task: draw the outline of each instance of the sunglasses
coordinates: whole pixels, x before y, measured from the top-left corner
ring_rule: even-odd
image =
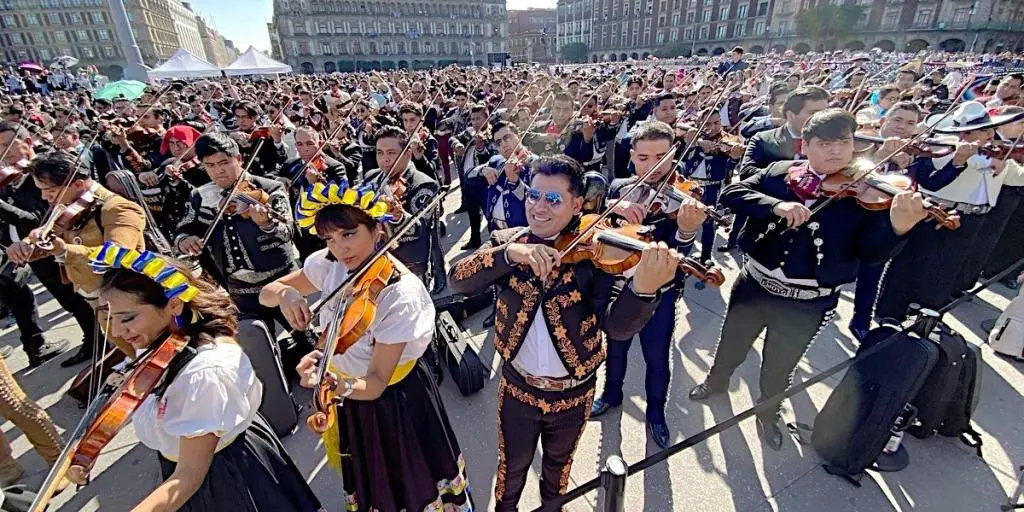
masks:
[[[561,193],[557,192],[542,192],[541,190],[534,188],[529,188],[526,192],[527,200],[531,202],[538,202],[541,198],[543,196],[544,201],[553,207],[559,207],[563,202],[563,197]]]

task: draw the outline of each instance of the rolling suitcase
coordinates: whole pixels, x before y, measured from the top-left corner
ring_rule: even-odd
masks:
[[[483,388],[488,372],[476,351],[466,338],[465,334],[447,311],[438,314],[434,341],[437,345],[441,357],[445,362],[449,372],[462,395],[467,396],[474,394]]]

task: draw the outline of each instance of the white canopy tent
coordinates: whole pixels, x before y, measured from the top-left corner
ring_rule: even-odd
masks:
[[[258,51],[254,47],[250,46],[247,50],[225,69],[228,75],[249,75],[272,74],[283,74],[292,72],[292,67],[286,64],[277,61]]]
[[[178,49],[168,60],[159,66],[153,69],[148,71],[148,78],[153,79],[186,78],[201,78],[221,76],[222,74],[221,70],[212,64],[196,56],[184,49]]]

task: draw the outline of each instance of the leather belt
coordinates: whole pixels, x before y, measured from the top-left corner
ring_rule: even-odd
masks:
[[[811,287],[796,285],[766,274],[755,266],[749,263],[743,267],[748,273],[764,290],[773,295],[780,297],[798,300],[813,300],[831,295],[837,290],[835,288]]]
[[[983,215],[989,213],[993,207],[989,205],[979,205],[967,203],[949,201],[932,197],[928,197],[929,200],[944,210],[954,210],[960,213],[974,215]]]
[[[534,388],[545,391],[564,391],[576,388],[587,384],[591,379],[580,380],[571,378],[562,378],[540,377],[531,375],[517,362],[513,360],[509,363],[514,371],[520,375],[528,385]]]

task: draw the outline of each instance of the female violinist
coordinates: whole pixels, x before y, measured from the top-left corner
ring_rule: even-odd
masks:
[[[365,333],[338,333],[353,344],[326,356],[318,351],[304,358],[298,369],[306,387],[314,386],[316,366],[320,358],[329,356],[337,394],[345,402],[337,408],[336,424],[324,433],[331,465],[340,465],[349,510],[468,510],[472,507],[465,472],[465,462],[431,374],[419,359],[432,341],[435,323],[433,303],[423,283],[392,255],[387,253],[375,262],[388,268],[387,275],[371,271],[354,283],[352,288],[360,290],[365,281],[377,280],[380,284],[355,297],[372,301],[373,315],[363,317]],[[306,297],[322,291],[329,292],[343,282],[349,271],[361,266],[384,243],[388,234],[389,206],[377,198],[372,188],[350,188],[345,183],[315,184],[299,203],[298,223],[325,241],[328,246],[307,258],[303,268],[267,285],[260,294],[261,305],[281,308],[293,328],[304,329],[315,323],[326,330],[336,314],[347,324],[357,308],[339,310],[341,299],[329,301],[315,320],[306,303]]]
[[[186,214],[190,195],[193,188],[208,183],[210,179],[193,151],[193,146],[201,135],[199,131],[189,125],[175,125],[164,134],[160,149],[161,154],[171,155],[161,163],[157,170],[138,173],[138,180],[147,206],[153,215],[158,227],[165,236],[171,238],[175,235],[177,226]]]
[[[135,251],[109,243],[92,251],[90,264],[103,275],[100,296],[109,309],[111,334],[123,338],[139,351],[156,351],[165,341],[182,343],[170,361],[159,385],[147,395],[133,397],[140,402],[131,417],[139,442],[157,451],[164,482],[139,503],[133,511],[182,511],[315,512],[324,510],[270,427],[258,412],[264,389],[243,349],[236,342],[239,312],[228,293],[212,283],[193,279],[187,269],[148,251]],[[90,466],[83,461],[97,455],[90,452],[89,429],[76,451],[68,477],[77,481],[86,476]],[[124,379],[131,380],[145,362],[145,357]],[[107,403],[114,404],[119,396],[116,392]]]
[[[144,244],[145,217],[140,206],[110,191],[91,179],[74,157],[62,152],[51,152],[36,157],[27,171],[51,208],[50,218],[44,220],[45,226],[32,231],[25,239],[10,246],[6,253],[14,264],[27,263],[52,254],[61,266],[61,275],[73,284],[77,291],[96,309],[100,279],[88,266],[88,253],[108,240],[122,246],[141,249]],[[86,320],[85,315],[75,314],[84,331],[83,343],[78,353],[60,364],[64,367],[74,366],[91,358],[96,317]],[[112,341],[128,354],[134,353],[130,346],[113,337]]]

